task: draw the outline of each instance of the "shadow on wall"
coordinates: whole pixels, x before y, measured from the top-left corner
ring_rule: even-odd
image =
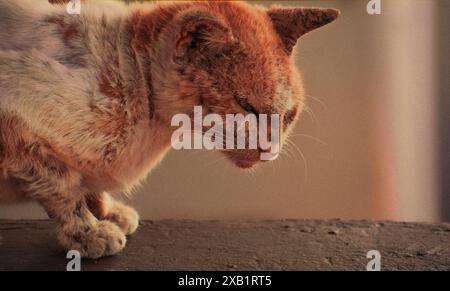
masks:
[[[440,115],[440,167],[441,191],[442,195],[441,204],[441,209],[444,221],[450,222],[450,139],[450,20],[449,16],[450,6],[450,2],[447,1],[439,3],[439,30],[438,34],[439,44],[439,63],[439,89],[440,103],[439,101]]]

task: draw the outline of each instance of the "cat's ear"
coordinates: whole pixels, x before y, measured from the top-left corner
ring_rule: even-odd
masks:
[[[218,53],[234,40],[231,30],[224,21],[205,11],[189,11],[181,16],[178,23],[179,27],[175,42],[176,57],[179,59],[191,59],[201,57],[207,58]]]
[[[293,8],[271,7],[267,12],[273,23],[274,27],[281,39],[283,43],[285,51],[289,54],[291,53],[298,39],[303,35],[311,31],[327,24],[335,20],[340,14],[339,10],[334,9],[316,8]]]

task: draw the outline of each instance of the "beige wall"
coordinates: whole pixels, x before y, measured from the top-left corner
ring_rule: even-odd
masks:
[[[280,1],[283,5],[308,6],[327,6],[340,8],[343,14],[336,23],[304,37],[299,47],[298,63],[304,73],[308,107],[313,113],[304,113],[296,129],[292,142],[302,151],[305,162],[294,147],[290,146],[291,156],[285,155],[279,160],[263,166],[253,174],[244,173],[226,162],[219,153],[191,151],[171,152],[159,167],[155,169],[144,185],[129,202],[137,207],[143,218],[152,219],[172,218],[213,219],[331,218],[368,218],[430,220],[436,219],[437,207],[431,198],[426,215],[402,212],[400,193],[396,187],[399,180],[394,174],[400,161],[393,161],[385,157],[398,157],[395,146],[390,141],[384,142],[389,136],[380,128],[384,123],[379,121],[386,113],[380,113],[378,104],[405,92],[389,87],[389,74],[398,74],[402,71],[392,70],[395,60],[388,51],[390,27],[386,27],[386,19],[392,19],[401,14],[401,6],[386,6],[381,16],[367,16],[364,0],[345,0],[341,1]],[[43,213],[33,206],[8,208],[0,207],[0,217],[43,217]],[[416,186],[422,187],[423,195],[434,195],[432,181],[420,182],[420,175],[414,175]],[[431,1],[406,1],[419,9]],[[408,82],[409,91],[414,91],[415,82]],[[408,183],[408,177],[402,178],[403,183]],[[398,43],[397,49],[402,50],[402,43]],[[421,51],[415,56],[422,59]],[[397,26],[403,23],[392,22]]]
[[[391,190],[397,194],[398,216],[407,220],[438,220],[440,215],[436,208],[439,203],[438,174],[438,106],[438,80],[437,76],[439,60],[437,59],[438,31],[438,1],[428,0],[412,1],[399,0],[386,2],[384,6],[386,11],[399,11],[395,14],[387,14],[380,29],[388,32],[380,44],[385,51],[384,79],[382,83],[387,94],[382,102],[377,103],[376,112],[384,112],[383,129],[390,143],[390,147],[393,153],[392,158],[388,160],[392,165],[392,173],[395,184]]]

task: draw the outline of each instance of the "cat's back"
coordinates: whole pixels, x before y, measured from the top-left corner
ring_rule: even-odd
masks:
[[[50,4],[48,0],[0,0],[0,50],[20,50],[35,49],[49,51],[48,55],[57,49],[62,49],[61,46],[64,42],[64,29],[63,24],[75,25],[79,27],[79,32],[84,31],[89,31],[88,26],[92,26],[99,23],[98,19],[105,18],[103,19],[113,18],[127,13],[127,6],[123,3],[117,1],[105,0],[88,1],[82,4],[80,13],[69,14],[67,8],[67,4]]]
[[[46,16],[63,12],[62,6],[53,6],[46,1],[37,0],[0,0],[0,50],[25,50],[34,47],[40,47],[46,38],[48,43],[53,32],[50,26],[44,24]]]

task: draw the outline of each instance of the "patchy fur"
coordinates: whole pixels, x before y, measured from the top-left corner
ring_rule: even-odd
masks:
[[[302,109],[303,95],[302,81],[291,57],[292,49],[300,36],[335,19],[339,13],[330,9],[296,9],[275,7],[268,10],[239,2],[167,2],[130,5],[109,1],[83,1],[81,15],[68,15],[63,5],[52,5],[42,0],[0,0],[0,184],[9,190],[0,201],[36,200],[58,224],[58,238],[63,247],[80,251],[84,257],[95,258],[117,253],[125,246],[126,234],[134,233],[138,224],[138,215],[134,210],[112,198],[107,192],[126,192],[139,182],[159,162],[170,147],[171,117],[178,113],[192,114],[194,105],[202,105],[206,111],[223,115],[229,113],[246,113],[250,109],[259,113],[279,113],[283,120],[282,138],[286,136]],[[251,167],[259,161],[259,150],[236,150],[224,152],[238,167]]]

